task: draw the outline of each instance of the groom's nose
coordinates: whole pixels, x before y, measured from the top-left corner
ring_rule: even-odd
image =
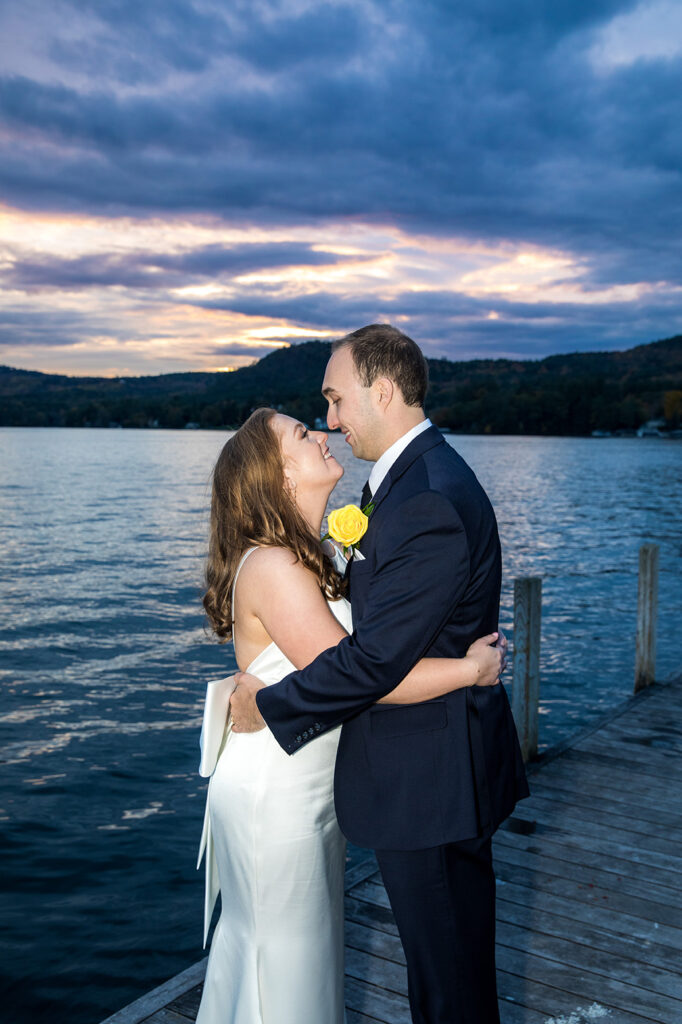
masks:
[[[340,425],[338,418],[334,412],[332,407],[330,406],[327,413],[327,423],[329,430],[333,430],[337,429]]]

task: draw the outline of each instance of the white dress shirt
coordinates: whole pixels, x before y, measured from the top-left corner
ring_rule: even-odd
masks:
[[[377,493],[378,489],[391,467],[406,448],[417,436],[432,425],[430,419],[426,418],[406,433],[390,446],[375,463],[371,471],[368,482],[373,496]]]

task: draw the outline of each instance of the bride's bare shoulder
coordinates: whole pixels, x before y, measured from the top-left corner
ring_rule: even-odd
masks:
[[[290,586],[296,583],[300,586],[307,586],[312,582],[317,586],[313,573],[297,560],[293,552],[285,547],[259,547],[245,562],[242,570],[243,580],[247,587],[267,585],[271,587],[280,583],[285,583]]]

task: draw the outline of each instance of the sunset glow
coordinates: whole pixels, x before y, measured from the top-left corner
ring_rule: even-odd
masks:
[[[541,8],[520,11],[510,38],[501,6],[499,33],[473,10],[343,1],[324,6],[267,0],[258,10],[182,0],[176,11],[151,3],[134,33],[115,6],[82,8],[66,0],[69,18],[47,3],[9,0],[0,13],[4,73],[0,85],[0,363],[72,374],[118,375],[239,368],[279,347],[315,338],[331,339],[375,320],[396,322],[433,356],[530,358],[560,351],[621,348],[677,333],[680,317],[678,201],[681,185],[676,81],[682,50],[674,41],[680,13],[668,0],[555,16]],[[517,78],[517,48],[522,37],[535,78]]]

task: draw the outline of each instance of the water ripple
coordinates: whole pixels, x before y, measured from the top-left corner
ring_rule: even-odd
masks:
[[[70,1024],[99,1020],[146,989],[200,958],[202,883],[194,868],[206,783],[196,775],[204,682],[234,669],[233,651],[206,636],[200,602],[212,465],[226,437],[218,432],[43,430],[1,429],[0,442],[0,681],[3,699],[0,720],[2,863],[5,935],[0,967],[7,994],[4,1007],[17,1020],[58,1019],[80,993]],[[513,579],[524,574],[542,576],[543,598],[540,742],[553,743],[630,693],[633,676],[639,544],[654,539],[661,547],[658,675],[679,669],[677,627],[682,611],[681,567],[682,445],[652,440],[448,437],[478,475],[496,508],[503,551],[502,627],[513,641]],[[333,504],[357,501],[369,467],[354,460],[340,436],[330,438],[331,449],[347,469]]]

